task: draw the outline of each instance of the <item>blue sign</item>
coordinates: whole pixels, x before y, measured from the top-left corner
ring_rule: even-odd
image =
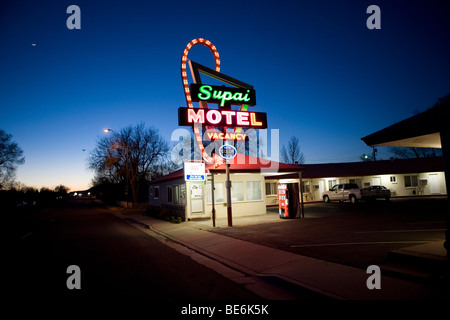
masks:
[[[219,148],[219,155],[223,158],[228,160],[233,158],[237,155],[237,151],[235,147],[234,146],[226,144]]]
[[[186,175],[186,181],[203,181],[205,180],[205,176],[203,175],[188,175],[190,174]]]

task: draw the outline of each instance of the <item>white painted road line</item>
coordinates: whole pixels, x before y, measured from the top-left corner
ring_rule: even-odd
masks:
[[[358,245],[369,245],[390,244],[417,244],[426,243],[430,241],[384,241],[379,242],[357,242],[337,243],[313,244],[294,244],[289,246],[293,248],[310,247],[331,246],[337,246]]]
[[[448,229],[417,229],[413,230],[383,230],[371,231],[367,231],[353,232],[356,233],[363,233],[361,234],[370,233],[394,233],[413,232],[438,232],[445,231]]]

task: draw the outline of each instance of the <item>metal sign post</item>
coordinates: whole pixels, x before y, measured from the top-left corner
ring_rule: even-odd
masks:
[[[211,188],[212,206],[212,213],[213,227],[215,227],[216,226],[215,221],[215,199],[214,195],[215,191],[214,182],[214,174],[215,173],[211,172]]]
[[[227,159],[226,164],[226,179],[227,199],[227,212],[228,226],[231,227],[232,227],[232,215],[231,196],[231,189],[230,172],[229,167],[230,169],[230,165]]]
[[[222,158],[226,159],[226,179],[227,201],[227,212],[228,226],[232,228],[232,214],[231,191],[230,168],[229,160],[234,158],[237,154],[237,151],[235,147],[231,145],[224,144],[219,150],[219,154]]]

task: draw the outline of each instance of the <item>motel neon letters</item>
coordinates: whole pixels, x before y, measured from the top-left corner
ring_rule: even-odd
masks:
[[[204,125],[218,127],[239,127],[263,129],[267,128],[267,118],[266,113],[229,110],[206,109],[200,108],[191,108],[179,107],[179,125],[184,126],[191,126],[197,123]]]

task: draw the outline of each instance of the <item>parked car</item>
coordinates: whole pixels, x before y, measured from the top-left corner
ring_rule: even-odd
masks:
[[[337,201],[349,201],[352,203],[356,203],[361,197],[361,191],[357,184],[351,183],[345,183],[343,184],[339,184],[335,185],[328,191],[324,192],[322,196],[324,202]]]
[[[391,191],[384,186],[380,185],[374,185],[376,186],[371,186],[361,189],[361,197],[364,199],[370,200],[368,199],[374,200],[378,198],[383,198],[387,200],[390,200],[391,196]]]

